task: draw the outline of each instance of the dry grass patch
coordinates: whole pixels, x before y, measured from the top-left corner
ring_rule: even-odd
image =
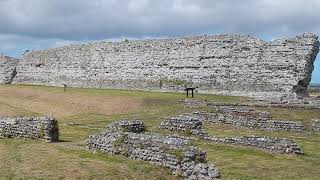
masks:
[[[94,96],[82,93],[76,92],[68,92],[64,93],[63,91],[47,91],[41,88],[37,89],[25,87],[21,87],[17,88],[14,86],[0,86],[0,105],[10,104],[11,107],[4,110],[0,110],[0,114],[6,114],[11,115],[12,108],[24,109],[26,111],[36,112],[41,114],[48,115],[53,115],[57,117],[69,116],[81,113],[86,113],[95,112],[107,115],[118,113],[123,113],[127,112],[138,111],[142,109],[142,102],[134,98],[122,97],[118,96],[96,95]]]
[[[22,108],[12,106],[8,104],[4,103],[1,103],[0,101],[0,115],[1,117],[10,116],[28,116],[37,115],[37,113],[26,110]]]

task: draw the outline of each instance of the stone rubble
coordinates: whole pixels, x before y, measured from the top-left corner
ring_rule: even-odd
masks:
[[[92,151],[96,151],[98,150],[106,153],[117,154],[121,154],[129,158],[142,160],[150,162],[150,163],[165,167],[170,169],[174,175],[179,175],[186,179],[194,180],[199,179],[217,179],[220,175],[215,166],[206,163],[206,153],[205,151],[190,145],[190,140],[187,138],[166,136],[162,136],[158,134],[148,134],[129,132],[133,130],[136,132],[136,128],[131,128],[133,124],[139,124],[140,128],[142,123],[137,123],[137,121],[131,122],[130,121],[126,122],[123,121],[120,123],[122,127],[128,125],[128,127],[121,129],[122,128],[117,128],[115,124],[111,125],[111,128],[107,128],[104,132],[91,136],[87,140],[87,144],[86,149]]]
[[[58,122],[52,117],[18,117],[16,118],[0,118],[0,137],[5,138],[20,138],[39,139],[43,139],[48,142],[57,142],[59,139],[59,135]]]

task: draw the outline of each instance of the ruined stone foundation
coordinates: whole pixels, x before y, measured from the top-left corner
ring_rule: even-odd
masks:
[[[201,179],[208,180],[219,178],[220,174],[217,168],[213,165],[206,162],[206,151],[191,145],[190,138],[182,137],[164,136],[159,134],[149,133],[145,134],[141,133],[146,129],[142,121],[121,121],[110,124],[105,131],[89,137],[87,141],[86,149],[92,151],[100,151],[112,154],[121,154],[129,158],[134,159],[142,160],[170,169],[174,175],[178,175],[187,180],[196,180]]]

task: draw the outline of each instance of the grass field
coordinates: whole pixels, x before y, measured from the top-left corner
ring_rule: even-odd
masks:
[[[121,156],[114,156],[106,154],[86,152],[84,148],[86,138],[90,135],[100,131],[110,122],[123,119],[139,119],[144,121],[148,127],[149,131],[155,131],[161,120],[165,117],[195,110],[183,106],[177,102],[185,99],[185,95],[177,93],[164,93],[93,89],[83,89],[73,88],[64,93],[63,88],[19,85],[0,85],[0,116],[25,116],[52,115],[58,118],[61,142],[49,144],[41,141],[9,139],[0,139],[0,179],[178,179],[178,177],[171,176],[168,170],[141,161],[131,160]],[[301,156],[289,155],[279,155],[260,151],[250,148],[241,148],[233,146],[224,145],[206,144],[202,142],[194,142],[199,146],[207,150],[209,162],[215,164],[220,170],[222,179],[320,179],[320,134],[314,133],[271,132],[245,129],[234,129],[228,126],[204,124],[206,128],[211,135],[264,135],[280,137],[287,137],[296,141],[305,150],[305,155]],[[320,112],[316,110],[306,111],[302,110],[271,108],[264,108],[273,113],[275,118],[286,120],[300,120],[307,124],[313,118],[320,118]],[[205,99],[222,102],[236,102],[243,101],[243,98],[212,95],[196,95],[196,99]]]

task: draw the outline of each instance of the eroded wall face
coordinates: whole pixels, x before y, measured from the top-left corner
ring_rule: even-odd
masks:
[[[0,138],[5,138],[3,137],[12,138],[20,138],[39,139],[43,139],[47,141],[48,142],[57,142],[59,139],[59,133],[58,122],[54,118],[48,117],[23,117],[9,118],[5,118],[1,117],[0,120]]]
[[[5,56],[0,55],[0,84],[10,84],[12,81],[16,74],[16,66],[18,62],[18,60],[11,57]]]
[[[266,42],[247,36],[232,35],[202,36],[162,40],[133,41],[117,43],[102,42],[83,45],[75,45],[59,48],[31,52],[24,55],[17,68],[18,73],[13,83],[35,84],[59,86],[63,84],[76,87],[131,89],[152,90],[161,91],[182,90],[186,87],[198,87],[199,92],[208,93],[220,93],[224,94],[252,96],[264,99],[296,99],[296,91],[300,95],[304,95],[306,88],[310,81],[314,61],[319,47],[318,36],[311,34],[304,34],[293,38]]]

